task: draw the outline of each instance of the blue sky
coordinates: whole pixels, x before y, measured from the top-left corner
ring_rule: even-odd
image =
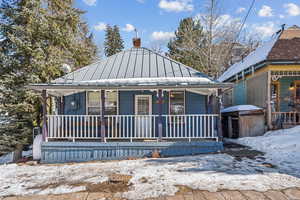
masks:
[[[121,34],[125,42],[125,47],[128,48],[132,46],[131,38],[135,36],[134,27],[136,27],[142,40],[142,46],[151,47],[155,44],[165,44],[174,34],[180,20],[185,17],[193,17],[199,14],[203,13],[206,0],[75,0],[75,6],[86,11],[84,18],[88,23],[92,32],[94,33],[96,44],[101,45],[104,39],[104,30],[106,24],[117,25],[121,28]],[[281,24],[293,25],[295,24],[300,26],[300,0],[256,0],[254,7],[247,21],[246,26],[249,30],[259,34],[263,39],[267,40],[272,34],[278,30]],[[233,20],[236,18],[243,18],[251,4],[252,0],[220,0],[221,13],[226,20]]]

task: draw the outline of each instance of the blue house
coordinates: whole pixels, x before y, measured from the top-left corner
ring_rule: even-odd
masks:
[[[183,64],[145,48],[139,46],[139,39],[135,39],[133,48],[124,51],[67,74],[49,83],[37,84],[31,84],[30,88],[41,92],[44,100],[44,120],[43,131],[44,141],[42,145],[42,162],[55,162],[118,159],[130,157],[141,157],[150,155],[154,151],[158,151],[161,156],[174,156],[216,151],[222,148],[219,118],[219,104],[218,96],[223,89],[229,88],[231,84],[214,81],[204,74]],[[46,107],[48,97],[54,98],[56,103],[56,109],[51,112]]]

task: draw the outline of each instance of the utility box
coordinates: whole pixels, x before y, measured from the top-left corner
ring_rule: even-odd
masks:
[[[260,136],[264,134],[265,132],[265,118],[264,109],[256,106],[250,105],[237,105],[239,106],[234,106],[226,108],[222,110],[221,109],[222,117],[222,124],[223,136],[229,138],[251,137],[256,136]]]

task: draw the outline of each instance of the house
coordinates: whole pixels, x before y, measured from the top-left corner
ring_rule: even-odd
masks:
[[[265,109],[267,125],[269,129],[286,127],[300,124],[300,69],[300,28],[297,26],[292,26],[285,30],[283,29],[275,34],[269,41],[252,52],[240,62],[231,66],[217,79],[222,82],[234,83],[234,87],[224,93],[223,98],[224,106],[249,104],[264,108]]]
[[[134,42],[134,47],[72,72],[49,83],[33,84],[28,87],[42,93],[44,107],[43,112],[44,120],[43,131],[44,141],[42,145],[42,162],[55,162],[117,159],[131,157],[144,157],[157,150],[162,156],[183,155],[216,151],[222,149],[219,115],[220,106],[218,102],[218,96],[224,89],[228,89],[232,84],[218,82],[211,79],[204,74],[167,57],[154,52],[146,48],[140,47],[140,39],[136,38]],[[50,110],[46,106],[48,97],[57,99],[55,112],[46,113]]]

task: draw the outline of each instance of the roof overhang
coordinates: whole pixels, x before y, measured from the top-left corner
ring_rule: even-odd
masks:
[[[290,60],[264,60],[264,61],[254,64],[256,65],[248,66],[250,67],[243,69],[245,70],[240,71],[229,78],[221,81],[224,82],[230,82],[235,81],[237,77],[240,78],[242,78],[242,75],[244,71],[244,75],[247,75],[251,73],[252,72],[251,68],[253,67],[254,71],[258,71],[257,70],[264,67],[268,65],[300,65],[300,60],[288,61]]]
[[[32,84],[27,87],[37,91],[48,90],[52,94],[56,96],[66,95],[67,93],[71,93],[75,91],[94,90],[104,89],[107,90],[144,90],[167,89],[196,89],[200,92],[206,93],[209,91],[217,89],[227,89],[233,87],[233,83],[223,83],[212,81],[206,78],[201,78],[187,77],[185,78],[182,77],[178,78],[158,78],[128,79],[111,79],[92,81],[81,82],[65,83],[58,83]]]

